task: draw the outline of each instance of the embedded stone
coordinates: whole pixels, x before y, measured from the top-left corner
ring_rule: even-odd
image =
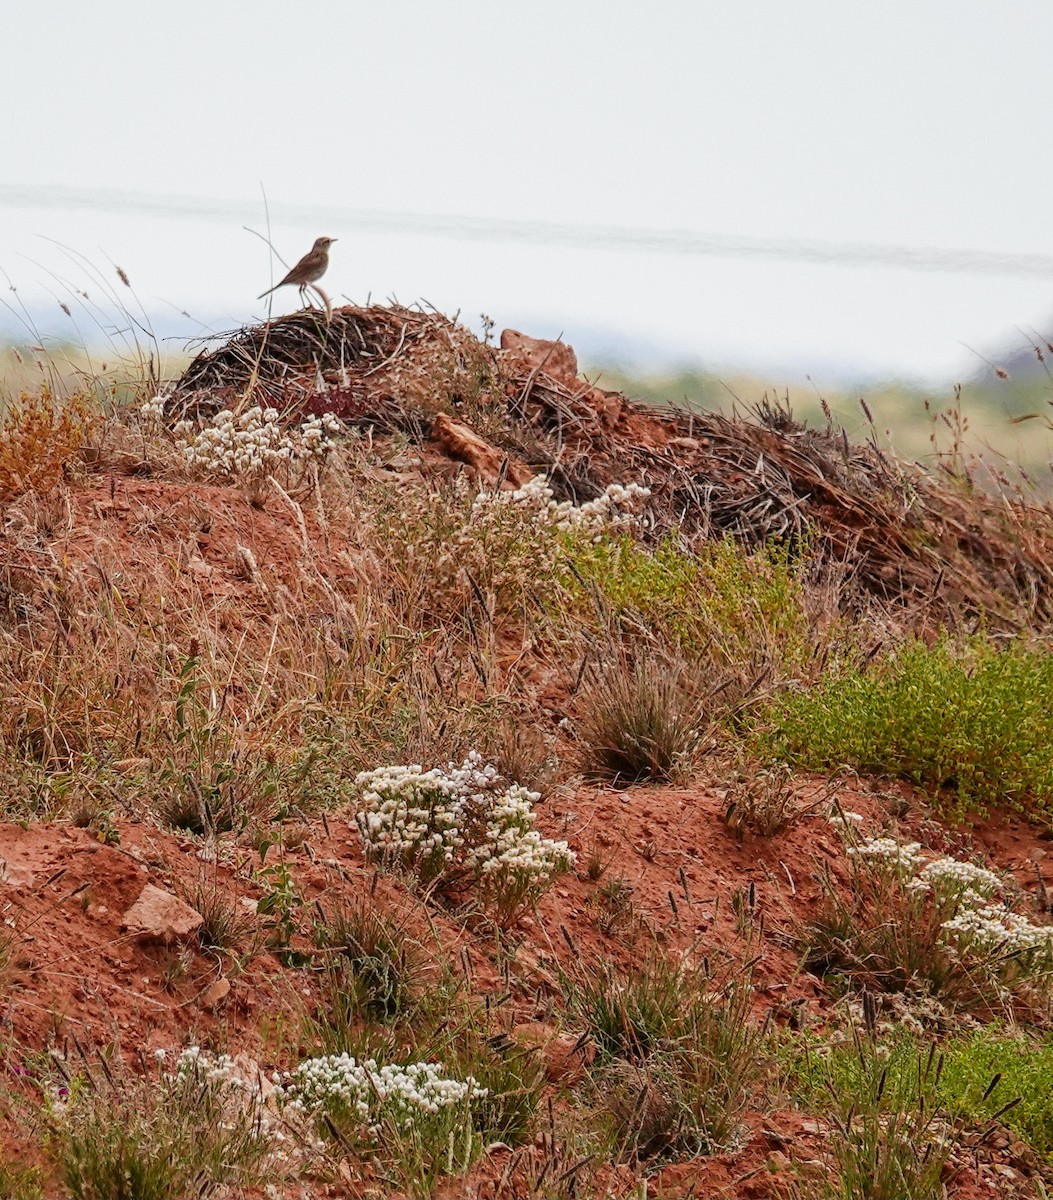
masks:
[[[204,920],[203,916],[181,899],[150,884],[146,884],[136,901],[123,915],[121,926],[147,940],[156,940],[167,944],[188,939],[200,928]]]
[[[512,329],[505,329],[500,335],[500,347],[528,369],[541,372],[574,391],[579,387],[578,364],[575,352],[572,347],[561,341],[534,338]]]

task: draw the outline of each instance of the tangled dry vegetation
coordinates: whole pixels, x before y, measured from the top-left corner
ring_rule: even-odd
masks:
[[[224,1195],[864,1197],[1040,1195],[1053,1174],[1049,1029],[1053,957],[1044,844],[1053,797],[1050,511],[1020,494],[979,484],[959,458],[929,471],[767,408],[749,418],[657,411],[581,380],[570,348],[505,331],[499,347],[433,312],[348,308],[275,319],[201,353],[177,381],[116,407],[42,392],[10,402],[0,423],[0,1062],[0,1195],[149,1198]]]

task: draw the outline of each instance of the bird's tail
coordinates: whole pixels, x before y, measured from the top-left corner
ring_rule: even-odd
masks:
[[[262,299],[269,295],[279,287],[283,285],[277,284],[263,293],[258,296],[257,299]]]

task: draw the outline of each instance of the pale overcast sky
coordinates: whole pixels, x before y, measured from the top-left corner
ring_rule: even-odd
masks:
[[[1053,333],[1053,173],[1044,131],[1053,101],[1053,4],[1046,0],[887,0],[878,6],[842,0],[536,1],[529,3],[186,0],[166,6],[120,0],[40,0],[5,6],[0,79],[0,270],[19,291],[0,296],[46,331],[61,332],[69,282],[100,296],[89,272],[60,251],[59,241],[111,279],[119,263],[160,331],[180,328],[179,309],[220,330],[264,314],[255,297],[272,279],[267,247],[242,226],[265,232],[264,190],[271,207],[271,237],[289,263],[321,232],[337,238],[325,287],[338,297],[427,301],[473,320],[478,313],[599,352],[658,361],[807,372],[964,377],[1001,346],[1024,341],[1018,330]],[[902,266],[906,251],[919,251],[923,270]],[[295,307],[295,289],[276,293],[277,306]],[[6,309],[0,329],[17,327]]]

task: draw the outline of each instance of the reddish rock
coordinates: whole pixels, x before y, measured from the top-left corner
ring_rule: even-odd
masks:
[[[15,890],[29,890],[35,885],[35,874],[26,867],[10,863],[0,860],[0,884]]]
[[[216,1008],[229,995],[231,988],[230,982],[226,977],[220,976],[211,982],[202,992],[199,999],[203,1007],[210,1010]]]
[[[447,455],[467,465],[473,478],[482,483],[492,485],[501,477],[503,467],[506,486],[519,487],[530,478],[530,472],[509,459],[507,454],[489,444],[466,424],[440,412],[435,419],[431,437]]]
[[[577,358],[573,348],[563,342],[533,338],[513,329],[505,329],[500,336],[500,347],[528,370],[538,370],[567,387],[575,390],[579,387]]]
[[[197,911],[174,895],[148,883],[143,889],[135,903],[124,913],[121,923],[123,927],[147,940],[155,940],[167,943],[184,940],[192,936],[203,923],[203,917]]]
[[[546,1078],[552,1083],[570,1084],[579,1079],[595,1057],[595,1049],[590,1041],[568,1033],[563,1033],[543,1022],[527,1022],[516,1026],[512,1031],[512,1039],[525,1049],[535,1049],[542,1057]]]

